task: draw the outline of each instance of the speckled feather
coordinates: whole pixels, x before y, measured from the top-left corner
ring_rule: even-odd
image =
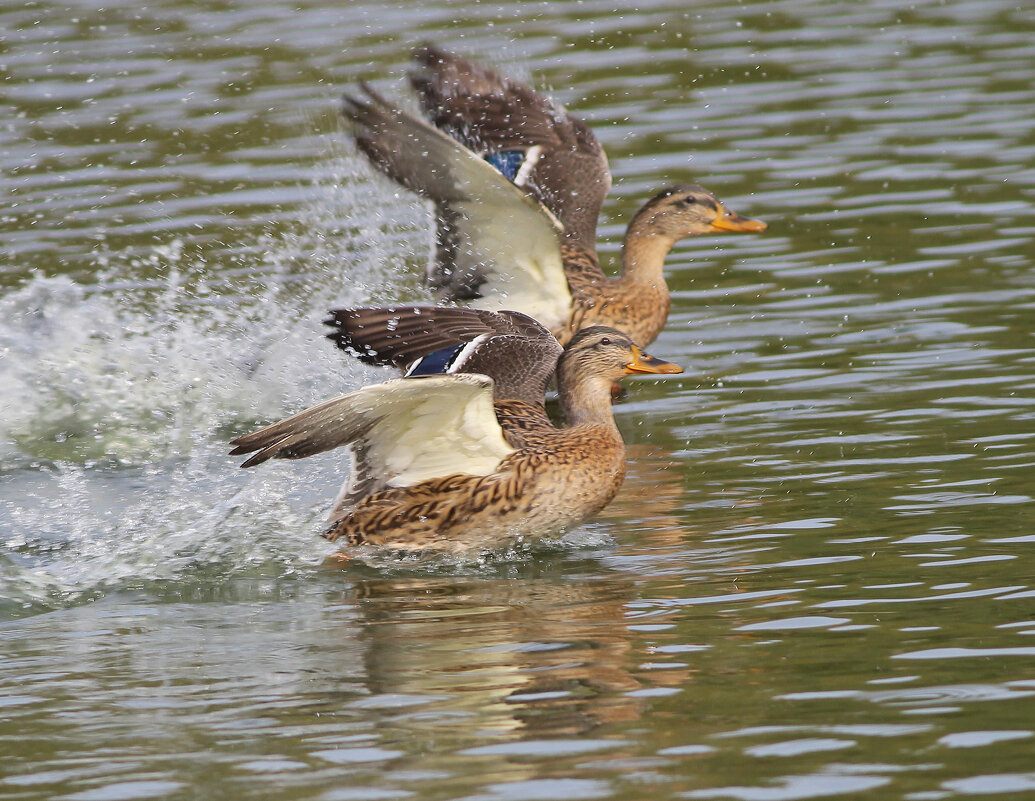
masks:
[[[625,470],[624,446],[616,429],[606,426],[586,425],[558,431],[554,428],[551,441],[525,447],[505,458],[491,476],[451,475],[412,487],[391,489],[369,495],[352,509],[348,516],[332,524],[322,535],[332,541],[342,538],[351,545],[367,544],[400,549],[460,550],[480,545],[563,530],[598,512],[611,501],[623,482]]]
[[[630,336],[636,343],[652,343],[662,331],[672,304],[665,281],[633,283],[605,275],[600,268],[596,255],[576,246],[566,245],[563,250],[567,277],[572,294],[571,315],[566,325],[554,332],[561,344],[566,344],[577,331],[588,326],[603,325],[614,327]]]

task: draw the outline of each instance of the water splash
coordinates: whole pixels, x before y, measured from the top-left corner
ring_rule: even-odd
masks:
[[[99,283],[88,286],[65,277],[33,279],[0,300],[0,471],[9,489],[0,505],[7,523],[0,536],[0,608],[46,609],[142,583],[261,570],[306,569],[331,549],[314,535],[343,474],[341,453],[255,471],[240,471],[225,452],[234,435],[384,375],[343,357],[322,338],[324,311],[332,306],[370,301],[395,268],[384,255],[394,247],[383,208],[349,187],[340,170],[329,170],[327,202],[306,211],[305,225],[255,244],[252,267],[244,274],[214,267],[209,259],[186,255],[182,242],[174,241],[141,255],[107,254],[97,258]],[[144,272],[158,277],[147,282],[134,277]]]

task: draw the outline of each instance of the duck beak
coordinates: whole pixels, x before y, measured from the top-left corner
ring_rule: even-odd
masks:
[[[760,220],[750,219],[728,210],[720,202],[717,215],[710,224],[713,231],[722,232],[745,232],[760,233],[767,229],[767,224]]]
[[[678,365],[658,359],[642,351],[638,347],[632,346],[633,358],[625,367],[627,373],[673,374],[682,373],[683,369]]]

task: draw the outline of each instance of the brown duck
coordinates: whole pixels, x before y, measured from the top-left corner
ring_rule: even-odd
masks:
[[[601,270],[595,246],[597,216],[612,181],[605,153],[588,126],[528,87],[439,50],[426,48],[416,55],[424,70],[411,80],[434,127],[395,106],[365,85],[366,98],[345,96],[344,114],[351,122],[359,149],[386,175],[437,204],[436,260],[429,268],[429,282],[447,299],[490,309],[519,309],[545,323],[563,344],[582,326],[601,324],[617,327],[643,346],[654,340],[666,322],[670,303],[663,272],[664,259],[674,244],[685,237],[714,233],[764,231],[766,224],[729,212],[707,189],[689,184],[670,187],[654,197],[633,217],[624,239],[621,274],[610,278]]]
[[[447,310],[468,315],[469,333],[457,336],[453,323],[427,324],[427,309],[357,310],[383,312],[382,321],[395,324],[368,323],[368,344],[355,344],[368,361],[399,363],[416,353],[418,362],[459,344],[449,375],[417,375],[395,379],[335,398],[257,432],[234,439],[232,455],[254,453],[242,466],[249,467],[271,458],[300,458],[346,445],[355,453],[353,472],[333,510],[325,538],[406,550],[461,550],[562,531],[596,513],[612,499],[625,477],[624,446],[611,411],[610,386],[628,373],[675,373],[681,368],[642,353],[628,337],[617,330],[594,326],[580,331],[562,353],[547,331],[522,315],[461,309]],[[566,428],[554,428],[542,407],[542,388],[550,376],[541,369],[542,353],[551,351]],[[396,348],[382,332],[422,316],[431,335],[420,344]],[[500,381],[508,393],[524,397],[494,398],[494,380],[483,373],[462,372],[468,360],[482,358],[481,369],[512,378]],[[496,337],[505,338],[507,347],[490,356]],[[532,354],[520,355],[524,339]],[[515,333],[514,328],[530,328],[530,334]]]

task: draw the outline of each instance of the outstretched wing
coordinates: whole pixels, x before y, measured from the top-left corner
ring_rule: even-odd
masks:
[[[526,85],[437,48],[426,45],[413,54],[420,67],[411,77],[411,83],[418,94],[425,114],[438,127],[501,168],[515,183],[530,190],[560,219],[569,238],[588,249],[595,250],[597,218],[612,182],[605,152],[591,130],[582,121]]]
[[[242,466],[250,467],[272,458],[301,458],[343,446],[353,447],[356,457],[353,473],[335,509],[339,513],[363,496],[387,487],[406,487],[434,478],[456,474],[489,475],[513,449],[506,442],[494,411],[491,379],[481,375],[466,374],[395,379],[334,398],[263,429],[233,440],[231,455],[254,453]]]
[[[454,139],[394,105],[364,86],[368,99],[345,97],[344,113],[352,122],[358,146],[377,168],[397,182],[436,203],[438,211],[438,243],[436,261],[428,278],[452,300],[472,300],[478,308],[521,310],[554,330],[568,321],[571,297],[564,271],[560,248],[563,237],[562,224],[539,202],[506,179],[503,174]]]
[[[400,306],[384,308],[361,308],[334,310],[325,322],[335,330],[327,336],[340,347],[368,363],[394,366],[406,370],[408,375],[440,373],[478,373],[494,379],[496,400],[515,399],[538,405],[543,403],[546,388],[563,349],[552,334],[534,319],[515,311],[492,312],[476,309],[450,307]]]

